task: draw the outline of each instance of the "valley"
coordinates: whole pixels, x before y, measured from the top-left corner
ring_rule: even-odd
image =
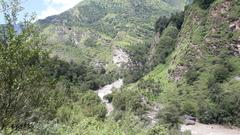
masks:
[[[71,8],[61,13],[37,20],[32,16],[23,17],[20,13],[23,9],[21,0],[1,0],[0,4],[5,22],[0,28],[0,135],[240,135],[240,4],[240,0],[106,0],[83,0]]]

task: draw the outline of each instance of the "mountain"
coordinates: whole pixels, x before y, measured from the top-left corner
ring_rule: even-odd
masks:
[[[184,6],[187,1],[180,1],[181,5],[179,7],[179,2],[175,3],[171,3],[161,0],[84,0],[71,9],[59,15],[51,16],[37,22],[42,26],[43,33],[47,35],[47,41],[53,45],[47,47],[52,53],[52,55],[56,55],[61,58],[67,61],[73,61],[80,64],[83,61],[91,62],[93,65],[97,65],[105,67],[109,70],[119,67],[128,62],[131,61],[127,52],[131,46],[142,46],[148,43],[151,39],[152,35],[154,35],[154,29],[153,27],[155,22],[159,16],[168,16],[172,13],[183,10]]]
[[[158,63],[151,72],[141,79],[136,83],[132,84],[125,88],[124,92],[131,91],[145,96],[148,100],[159,104],[164,108],[158,116],[162,116],[164,121],[178,121],[178,119],[168,119],[171,118],[177,118],[174,116],[180,116],[185,114],[197,117],[201,122],[209,124],[213,123],[228,124],[239,126],[239,117],[240,79],[240,4],[238,0],[216,0],[207,4],[200,1],[195,1],[192,5],[187,7],[183,24],[177,36],[173,34],[177,31],[170,23],[161,33],[157,32],[153,43],[149,52],[149,63]],[[158,59],[154,61],[153,56],[157,56]],[[172,37],[176,37],[175,41]]]
[[[217,135],[223,133],[227,135],[240,134],[240,106],[240,0],[234,0],[129,0],[85,0],[66,12],[36,22],[41,29],[40,33],[46,36],[47,43],[30,22],[18,27],[14,25],[16,17],[21,8],[19,1],[13,0],[2,5],[9,22],[6,26],[2,25],[0,33],[0,88],[0,134],[29,134],[33,135],[50,134],[66,135],[70,134],[97,135],[189,135],[193,133]],[[51,55],[49,56],[45,50],[49,50]],[[43,49],[38,47],[47,44]],[[188,128],[190,131],[182,132]],[[232,127],[237,126],[229,129],[227,125]]]
[[[89,62],[96,66],[104,67],[109,71],[115,70],[119,67],[127,65],[133,75],[124,78],[127,83],[135,82],[124,87],[122,91],[113,93],[113,104],[117,112],[125,111],[134,113],[142,118],[146,118],[146,116],[151,116],[149,122],[157,121],[152,117],[163,116],[158,119],[172,123],[178,123],[178,117],[185,114],[197,117],[202,123],[229,123],[239,126],[239,100],[240,57],[240,35],[239,30],[240,24],[239,15],[239,2],[236,0],[215,0],[207,1],[203,0],[195,1],[188,0],[184,1],[166,0],[159,1],[155,0],[126,0],[122,1],[114,0],[85,0],[73,8],[59,15],[49,17],[38,22],[42,27],[45,34],[49,35],[47,40],[54,45],[49,47],[52,51],[52,55],[56,55],[65,60],[80,63],[83,61]],[[162,114],[157,114],[155,109],[150,109],[158,106],[163,106]],[[187,3],[193,3],[193,4],[187,7],[183,14],[179,13]],[[170,117],[177,118],[169,120],[166,116],[169,112],[173,112]],[[144,109],[147,102],[151,102],[148,106],[147,113]],[[137,102],[130,104],[124,101],[131,101],[133,100]],[[139,63],[143,58],[145,62]],[[134,63],[136,68],[132,67]]]

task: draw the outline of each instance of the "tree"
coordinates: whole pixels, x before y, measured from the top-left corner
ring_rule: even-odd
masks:
[[[199,4],[202,9],[206,9],[210,7],[210,5],[216,0],[196,0],[193,2],[199,2]]]
[[[4,130],[9,127],[14,128],[19,128],[26,122],[26,118],[31,116],[32,111],[34,107],[38,106],[43,99],[41,99],[44,89],[42,85],[44,78],[44,73],[42,67],[46,54],[40,50],[39,46],[43,44],[41,36],[36,32],[37,30],[33,24],[34,16],[29,18],[25,16],[23,23],[21,32],[17,33],[13,27],[18,23],[18,15],[22,8],[19,0],[12,0],[6,1],[2,0],[1,3],[6,24],[2,27],[6,30],[2,31],[0,35],[4,35],[3,40],[0,44],[0,115],[0,130]]]
[[[175,47],[175,41],[176,43],[175,39],[170,38],[172,37],[166,36],[162,36],[160,39],[160,40],[156,48],[156,53],[153,60],[155,60],[155,65],[157,65],[161,63],[163,63],[163,65],[166,61],[166,59],[171,53],[174,49]]]
[[[170,20],[176,27],[180,30],[184,21],[184,12],[180,12],[178,13],[172,14]]]
[[[165,16],[161,16],[157,21],[155,24],[155,31],[158,32],[162,33],[163,31],[168,25],[170,21],[169,18],[168,18]]]

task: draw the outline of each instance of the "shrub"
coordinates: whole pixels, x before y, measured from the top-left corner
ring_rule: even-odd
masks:
[[[186,76],[187,84],[188,84],[192,85],[194,82],[198,80],[198,76],[199,76],[198,72],[194,69],[190,69],[186,74]]]
[[[163,33],[163,36],[167,36],[173,38],[171,39],[176,39],[178,35],[179,31],[176,27],[172,26],[170,26],[166,28]]]
[[[238,90],[234,90],[231,92],[224,93],[224,99],[223,97],[222,102],[218,105],[220,106],[220,110],[221,114],[220,113],[221,118],[222,118],[220,122],[225,123],[229,123],[229,122],[234,125],[239,126],[240,126],[240,106],[239,108],[240,104],[240,92]]]
[[[18,15],[21,10],[20,2],[17,0],[1,0],[0,4],[5,20],[6,25],[2,26],[6,30],[0,31],[0,35],[4,35],[3,42],[0,42],[0,115],[0,130],[10,127],[14,129],[18,129],[30,124],[26,119],[32,116],[35,109],[45,106],[47,105],[42,101],[42,97],[48,99],[50,91],[52,91],[50,83],[52,80],[46,77],[45,78],[46,73],[42,67],[49,55],[38,47],[45,43],[44,42],[41,37],[39,33],[37,28],[33,24],[34,18],[25,17],[24,20],[21,32],[17,33],[14,27],[18,21]]]
[[[100,98],[93,92],[87,92],[82,94],[79,102],[78,102],[82,108],[84,110],[82,110],[84,115],[88,117],[92,117],[105,118],[107,111],[105,107],[106,106],[102,104]]]
[[[177,29],[179,29],[180,30],[183,24],[184,20],[184,12],[180,12],[178,13],[172,14],[170,19],[171,23],[177,27]]]
[[[163,109],[159,112],[158,117],[160,119],[160,123],[163,124],[169,125],[170,127],[174,127],[178,126],[178,125],[180,122],[180,112],[178,108],[175,104],[171,103],[168,105]]]
[[[168,36],[162,36],[160,39],[160,40],[156,48],[156,52],[153,59],[154,59],[155,63],[154,61],[154,65],[158,65],[160,63],[165,63],[166,59],[174,49],[175,47],[175,40]]]
[[[134,91],[129,91],[125,90],[121,92],[119,92],[114,94],[113,99],[113,104],[115,108],[115,109],[125,111],[131,111],[138,115],[143,114],[146,109],[146,108],[142,103],[142,98],[141,98],[142,96]]]
[[[219,65],[219,67],[218,65],[214,71],[214,73],[213,73],[216,80],[216,82],[223,82],[229,75],[229,70],[225,67],[221,65]]]
[[[169,18],[168,18],[165,16],[161,16],[157,21],[155,24],[155,31],[158,32],[162,33],[163,31],[168,25],[170,21]]]
[[[198,2],[201,8],[204,9],[208,9],[210,6],[215,0],[196,0],[193,2]]]
[[[199,102],[198,107],[198,109],[197,116],[200,121],[200,122],[208,124],[216,123],[217,122],[218,112],[217,106],[209,101],[201,101],[203,102]]]
[[[88,47],[96,47],[97,45],[97,41],[93,38],[89,38],[85,40],[84,45]]]
[[[168,130],[167,128],[161,125],[157,125],[155,126],[151,129],[148,131],[147,135],[169,135]]]

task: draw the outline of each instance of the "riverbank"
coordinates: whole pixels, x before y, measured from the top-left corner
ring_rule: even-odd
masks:
[[[194,124],[196,125],[183,125],[181,126],[181,130],[182,132],[187,131],[191,131],[192,135],[240,135],[240,129],[236,128],[231,128],[220,125],[210,125],[198,123]]]

